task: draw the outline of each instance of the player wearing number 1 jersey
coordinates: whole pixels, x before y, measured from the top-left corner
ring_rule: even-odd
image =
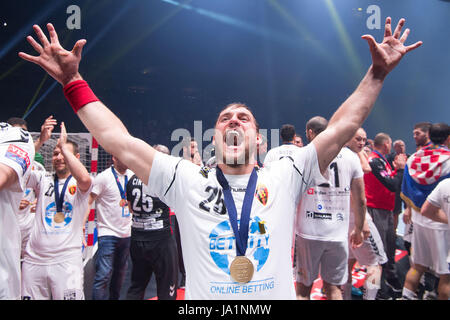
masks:
[[[350,193],[355,204],[355,227],[351,236],[352,244],[356,246],[362,244],[362,230],[364,221],[365,207],[363,180],[363,173],[357,156],[347,148],[343,148],[329,166],[325,175],[328,175],[329,182],[309,188],[299,204],[297,213],[296,230],[297,262],[296,266],[297,276],[297,299],[309,299],[313,282],[318,276],[320,271],[324,289],[329,300],[342,300],[342,295],[339,286],[346,283],[348,275],[347,269],[348,249],[348,234],[350,210]],[[306,129],[306,136],[310,142],[326,128],[327,120],[321,117],[314,117],[307,122]]]
[[[158,198],[147,194],[142,182],[136,175],[133,175],[127,185],[127,198],[132,216],[131,240],[130,251],[132,262],[131,284],[127,294],[127,299],[132,300],[141,300],[144,298],[145,290],[154,272],[157,286],[157,296],[159,300],[176,300],[177,294],[178,265],[177,246],[174,234],[172,230],[170,216],[170,208]],[[168,154],[168,147],[156,146],[155,149]]]

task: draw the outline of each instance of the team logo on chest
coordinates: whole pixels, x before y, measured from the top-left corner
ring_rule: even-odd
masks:
[[[76,191],[76,185],[72,185],[74,186],[70,186],[68,189],[69,193],[72,195],[74,195]]]
[[[255,196],[264,206],[267,204],[268,198],[268,190],[266,186],[262,184],[258,184],[256,188]]]

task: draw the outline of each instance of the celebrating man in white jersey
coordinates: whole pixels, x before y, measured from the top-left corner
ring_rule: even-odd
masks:
[[[340,286],[347,282],[348,241],[350,210],[350,193],[352,197],[355,222],[351,237],[352,246],[360,246],[363,240],[362,231],[365,213],[365,204],[363,174],[358,157],[349,148],[343,148],[329,166],[327,171],[328,181],[319,185],[312,186],[302,198],[297,211],[296,230],[297,262],[296,266],[297,282],[297,298],[303,300],[309,298],[313,282],[318,277],[320,268],[320,274],[323,281],[323,287],[328,299],[333,300],[342,300]],[[327,120],[322,117],[314,117],[306,123],[306,134],[308,141],[312,142],[327,127]]]
[[[391,28],[391,18],[387,18],[383,43],[378,44],[370,34],[362,37],[368,41],[373,63],[357,89],[342,105],[331,118],[328,128],[292,160],[285,158],[257,172],[255,168],[256,146],[261,140],[256,120],[252,112],[243,104],[233,103],[221,111],[216,122],[214,138],[218,165],[208,173],[188,161],[162,154],[143,141],[130,135],[120,120],[100,102],[78,72],[82,49],[87,40],[79,40],[71,52],[64,50],[59,43],[55,28],[48,23],[50,42],[38,25],[33,26],[42,44],[37,43],[30,35],[27,39],[40,56],[18,53],[22,58],[38,64],[63,85],[66,97],[84,124],[106,151],[117,157],[143,181],[148,184],[149,192],[157,196],[178,214],[186,273],[186,299],[295,299],[294,285],[292,280],[291,249],[295,206],[302,193],[309,187],[321,183],[321,172],[326,172],[330,163],[367,117],[382,87],[385,78],[395,67],[406,53],[420,46],[421,41],[409,46],[403,46],[409,34],[408,29],[401,35],[405,20],[401,19],[393,34]]]
[[[22,272],[22,291],[23,299],[44,300],[77,300],[84,299],[83,286],[82,243],[83,238],[82,223],[92,182],[88,172],[80,161],[77,144],[68,140],[64,124],[62,122],[60,139],[54,149],[52,157],[52,163],[56,174],[50,175],[43,171],[32,171],[26,186],[35,190],[38,199],[33,229],[26,247]]]
[[[30,173],[35,151],[31,135],[26,131],[21,128],[13,127],[6,123],[1,122],[0,125],[0,299],[20,299],[21,295],[20,286],[21,281],[20,266],[21,244],[21,234],[17,218],[14,212],[16,212],[26,187],[26,182]]]

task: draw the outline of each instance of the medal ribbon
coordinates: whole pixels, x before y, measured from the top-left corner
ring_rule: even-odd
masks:
[[[257,177],[256,168],[253,168],[246,190],[243,202],[240,221],[240,228],[238,228],[237,217],[237,211],[230,187],[221,169],[217,166],[216,171],[217,179],[223,190],[225,203],[232,228],[234,232],[236,240],[236,248],[238,256],[244,256],[248,245],[248,235],[250,215],[252,204],[256,187]]]
[[[55,173],[54,182],[55,204],[56,204],[56,212],[63,212],[63,205],[65,192],[68,185],[69,180],[72,178],[72,175],[69,175],[69,176],[66,180],[61,191],[61,195],[59,192],[59,187],[58,178],[56,174]]]
[[[126,200],[126,196],[125,189],[128,182],[128,178],[126,174],[125,175],[124,187],[121,186],[116,170],[115,171],[114,167],[111,167],[112,172],[115,178],[116,182],[117,185],[120,193],[121,198],[124,200]]]

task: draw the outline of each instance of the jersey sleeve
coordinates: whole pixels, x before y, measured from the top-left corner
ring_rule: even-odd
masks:
[[[357,154],[351,151],[350,151],[352,162],[352,166],[353,170],[352,175],[352,179],[354,179],[363,178],[364,174],[360,160]]]
[[[13,191],[22,192],[26,189],[26,185],[29,173],[31,172],[32,163],[34,158],[35,152],[33,141],[31,135],[26,131],[19,128],[6,127],[0,130],[0,163],[1,163],[10,167],[16,172],[18,179],[18,183],[13,187]]]
[[[372,158],[369,162],[371,168],[374,175],[388,190],[392,192],[396,192],[401,186],[403,175],[403,169],[398,169],[395,175],[390,175],[386,170],[384,162],[379,158]]]
[[[198,173],[200,167],[190,162],[179,157],[176,157],[157,152],[153,161],[151,170],[148,182],[143,187],[143,192],[150,195],[158,198],[168,206],[172,208],[176,209],[178,200],[184,196],[180,190],[184,190],[185,192],[189,192],[189,189],[196,179],[195,173]]]
[[[442,192],[444,191],[445,186],[450,187],[450,179],[446,179],[446,180],[441,181],[432,192],[428,195],[427,199],[432,205],[436,207],[441,208],[441,204],[443,196]]]
[[[271,150],[269,150],[266,155],[264,159],[264,166],[268,165],[271,162],[275,160],[274,157],[274,152]]]
[[[106,173],[104,170],[103,172],[96,176],[92,183],[91,192],[98,196],[101,194],[104,188],[105,174]],[[105,169],[108,170],[110,169]]]
[[[328,183],[328,179],[321,174],[316,151],[314,146],[312,143],[305,147],[299,148],[299,151],[292,155],[292,157],[285,157],[276,163],[281,165],[283,171],[288,170],[283,176],[286,176],[286,184],[289,184],[289,189],[292,193],[296,202],[297,202],[299,198],[308,188],[325,183]]]

